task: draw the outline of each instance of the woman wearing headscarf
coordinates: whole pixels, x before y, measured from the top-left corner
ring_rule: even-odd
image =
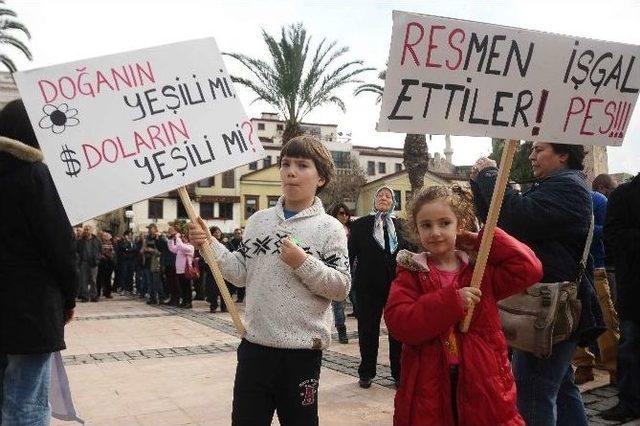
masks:
[[[386,186],[378,189],[374,197],[374,208],[370,215],[355,220],[350,226],[349,245],[349,255],[351,264],[357,261],[358,265],[353,278],[358,309],[358,331],[361,362],[358,371],[360,380],[359,385],[363,388],[369,388],[376,373],[380,331],[380,323],[391,285],[396,273],[396,253],[407,245],[400,232],[400,224],[393,213],[396,203],[392,189]],[[401,344],[389,334],[389,354],[392,375],[397,384],[400,379],[400,362]]]

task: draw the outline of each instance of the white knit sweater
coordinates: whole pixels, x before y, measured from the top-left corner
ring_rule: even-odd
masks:
[[[335,218],[325,213],[320,199],[316,197],[313,205],[288,219],[284,218],[283,203],[281,196],[276,206],[254,213],[247,222],[243,240],[237,252],[229,252],[224,245],[214,239],[212,247],[224,278],[237,286],[246,286],[245,337],[250,342],[270,347],[301,349],[324,349],[329,345],[332,319],[330,307],[331,300],[345,300],[350,286],[350,278],[346,236],[342,224]],[[290,236],[308,255],[303,264],[294,270],[280,259],[280,248],[283,238]]]

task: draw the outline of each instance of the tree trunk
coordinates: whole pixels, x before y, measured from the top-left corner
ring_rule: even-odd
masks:
[[[407,171],[411,186],[412,195],[414,194],[424,186],[424,176],[428,169],[428,148],[425,135],[417,134],[407,134],[405,138],[403,155],[404,161],[404,165]]]
[[[291,120],[286,121],[284,130],[282,136],[282,146],[284,146],[289,140],[293,138],[301,135],[304,133],[298,123]]]

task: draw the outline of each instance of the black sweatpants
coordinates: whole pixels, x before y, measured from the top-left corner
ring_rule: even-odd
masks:
[[[389,289],[382,289],[372,288],[362,289],[358,288],[356,292],[358,311],[357,321],[358,327],[359,346],[361,357],[361,362],[358,369],[359,377],[365,379],[373,379],[376,375],[377,360],[379,348],[380,326],[384,307],[389,293]],[[400,376],[400,360],[402,347],[402,343],[394,339],[389,333],[388,337],[389,345],[389,354],[391,373],[394,379],[399,382]]]
[[[243,339],[238,349],[237,355],[238,363],[235,375],[232,421],[232,426],[271,426],[274,411],[277,411],[279,421],[282,426],[311,426],[318,425],[318,388],[322,354],[322,350],[300,349],[285,349],[273,348],[255,344]]]

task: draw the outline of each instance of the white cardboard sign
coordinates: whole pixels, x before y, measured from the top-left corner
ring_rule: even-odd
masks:
[[[17,73],[15,79],[45,158],[70,221],[75,224],[126,205],[166,192],[264,157],[264,151],[236,94],[214,39],[208,38],[106,56]]]
[[[640,86],[640,46],[629,45],[426,15],[394,11],[392,36],[382,106],[377,130],[406,133],[452,134],[591,145],[621,145],[633,112]]]

